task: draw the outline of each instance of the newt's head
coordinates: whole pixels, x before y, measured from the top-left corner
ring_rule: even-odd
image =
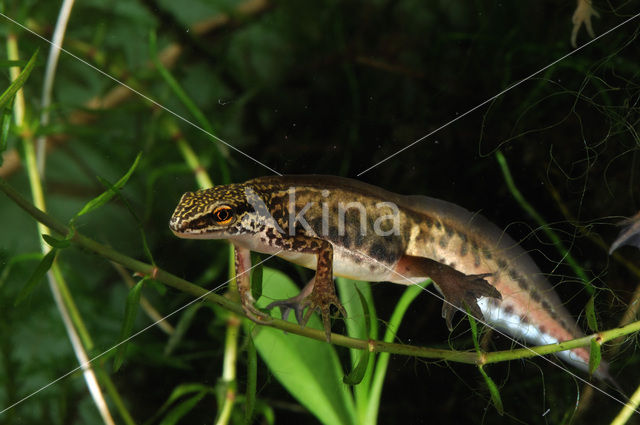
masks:
[[[244,186],[237,184],[231,184],[198,191],[185,193],[180,200],[169,222],[169,226],[176,235],[183,238],[209,239],[228,238],[242,231],[242,217],[253,210],[247,199]]]

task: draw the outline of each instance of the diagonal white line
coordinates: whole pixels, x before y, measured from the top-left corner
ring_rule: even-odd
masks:
[[[272,172],[273,173],[281,176],[282,174],[230,144],[191,121],[159,103],[153,99],[93,65],[59,45],[54,43],[46,38],[6,15],[0,11],[1,16],[28,32],[53,46],[99,73],[126,88],[139,96],[172,115],[195,128],[228,147]]]
[[[424,291],[435,297],[466,315],[467,314],[471,315],[476,321],[482,324],[527,350],[531,351],[537,357],[539,357],[570,375],[574,378],[602,393],[624,406],[630,408],[640,415],[640,410],[633,409],[630,405],[604,390],[577,375],[563,366],[553,361],[547,357],[537,353],[529,347],[516,339],[510,336],[489,324],[483,318],[479,318],[451,303],[439,294],[425,288],[419,287]],[[358,253],[377,263],[396,275],[404,279],[412,285],[417,285],[408,277],[400,273],[377,260],[369,256],[362,252]]]
[[[496,99],[526,81],[548,69],[556,64],[609,34],[622,26],[639,17],[640,12],[622,22],[577,48],[538,70],[521,80],[509,86],[495,95],[442,125],[436,129],[421,137],[413,142],[390,155],[389,156],[357,174],[358,177],[401,153],[462,118]]]
[[[233,279],[233,278],[222,283],[216,287],[210,290],[186,304],[149,325],[132,335],[128,338],[116,344],[73,369],[64,374],[33,392],[0,411],[0,415],[29,399],[44,390],[79,370],[83,369],[93,362],[125,343],[145,332],[159,323],[201,300],[208,295],[221,288]],[[268,257],[236,276],[240,276],[251,271],[251,270],[277,255],[283,251],[278,251],[278,252]]]

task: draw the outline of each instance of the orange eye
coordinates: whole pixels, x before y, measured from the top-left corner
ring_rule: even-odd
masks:
[[[214,218],[218,224],[222,225],[230,223],[233,219],[232,207],[227,206],[220,206],[213,211]]]

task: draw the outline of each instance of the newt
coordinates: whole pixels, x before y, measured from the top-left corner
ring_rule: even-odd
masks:
[[[244,311],[254,321],[263,322],[269,317],[254,306],[248,270],[251,266],[250,251],[273,254],[299,265],[316,270],[315,276],[296,297],[271,303],[267,308],[281,307],[284,319],[292,310],[303,327],[313,311],[321,313],[327,340],[331,336],[330,309],[332,305],[346,318],[346,313],[335,293],[333,276],[341,276],[364,281],[387,281],[404,285],[415,284],[431,278],[444,299],[442,315],[451,331],[454,312],[466,310],[513,336],[538,344],[556,343],[583,336],[582,332],[538,267],[524,250],[499,228],[481,216],[449,202],[428,197],[400,195],[356,180],[332,176],[310,175],[257,177],[244,183],[226,185],[183,194],[168,225],[174,234],[182,238],[209,239],[227,239],[234,245],[238,289]],[[588,369],[589,351],[585,347],[558,353],[565,361],[584,370]],[[608,378],[604,362],[595,373],[604,379]]]

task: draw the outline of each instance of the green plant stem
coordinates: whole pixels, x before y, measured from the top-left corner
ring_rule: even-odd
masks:
[[[93,348],[93,343],[86,328],[68,288],[58,264],[54,261],[47,275],[50,289],[64,325],[75,355],[82,368],[86,384],[93,401],[104,423],[108,425],[115,424],[98,383],[94,370],[88,363],[87,350]],[[34,203],[40,210],[45,210],[45,199],[37,164],[34,146],[35,145],[34,132],[26,119],[26,109],[22,87],[16,94],[14,105],[14,120],[16,127],[20,132],[25,155],[25,163]],[[7,51],[9,60],[19,60],[17,37],[10,33],[7,39]],[[36,222],[42,252],[45,256],[51,249],[45,242],[42,236],[50,234],[49,230],[43,222]],[[20,72],[18,67],[11,67],[10,72],[12,82],[16,80]]]
[[[199,187],[202,189],[210,188],[214,186],[213,182],[203,166],[192,148],[188,142],[183,136],[178,127],[173,119],[168,118],[163,121],[164,128],[170,135],[171,139],[175,141],[177,146],[185,161],[194,174]]]
[[[516,186],[504,156],[499,150],[495,155],[503,173],[505,181],[513,196],[520,205],[537,223],[552,242],[563,258],[572,268],[574,272],[582,281],[589,294],[593,295],[595,290],[586,273],[573,257],[558,236],[550,228],[543,218],[523,196]]]
[[[348,337],[340,334],[332,334],[332,344],[349,348],[365,349],[375,352],[385,352],[395,354],[437,359],[475,365],[495,363],[503,361],[533,357],[590,345],[591,338],[597,338],[601,344],[618,337],[640,331],[640,320],[628,325],[560,343],[513,350],[491,352],[480,355],[474,351],[456,351],[391,343],[382,341],[372,341]],[[156,280],[183,292],[205,299],[239,315],[244,316],[241,305],[223,296],[212,293],[203,288],[161,269],[127,256],[112,248],[99,243],[75,231],[71,239],[72,243],[108,259],[119,263],[129,269],[144,275],[153,276]],[[68,234],[68,227],[35,207],[25,199],[3,179],[0,178],[0,190],[35,219],[41,222],[60,235]],[[325,342],[324,331],[300,326],[294,323],[271,318],[266,325],[292,333]]]
[[[238,343],[240,328],[242,321],[240,316],[230,311],[227,320],[222,378],[222,382],[225,387],[225,396],[216,421],[216,425],[225,425],[229,422],[235,401],[237,389],[236,379],[237,375]],[[171,118],[164,121],[165,128],[176,143],[185,161],[193,172],[200,189],[206,189],[214,186],[213,182],[189,143],[182,135],[178,127]],[[192,105],[192,113],[196,112],[202,115],[199,111],[173,79],[169,72],[155,57],[156,65],[163,73],[168,82],[175,86],[174,90],[182,94],[184,104]],[[229,285],[228,290],[232,298],[237,298],[237,284],[235,278],[234,256],[233,247],[229,246]],[[222,180],[228,182],[229,177],[228,170],[224,167]],[[221,160],[218,154],[217,159]],[[204,115],[200,118],[204,120]],[[153,51],[155,52],[155,45]]]
[[[110,396],[113,403],[115,407],[121,416],[124,423],[128,425],[136,425],[136,423],[127,409],[124,402],[117,389],[110,377],[105,371],[103,367],[97,367],[96,371],[100,379],[100,381],[104,386],[107,392]]]
[[[611,423],[610,425],[623,425],[627,423],[631,416],[635,413],[637,409],[640,404],[640,385],[631,397]]]
[[[34,149],[33,132],[25,119],[25,104],[23,91],[19,90],[16,94],[14,105],[14,122],[22,134],[21,138],[25,155],[25,159],[28,177],[32,194],[32,198],[34,202],[40,209],[45,210],[45,199],[36,163],[36,157]],[[59,286],[63,298],[72,320],[85,346],[89,350],[93,348],[93,343],[84,323],[65,283],[63,281]],[[16,37],[11,33],[7,39],[7,50],[9,59],[18,60],[18,50]],[[38,222],[37,227],[39,234],[49,234],[49,230],[42,223]],[[45,254],[49,252],[50,248],[40,236],[41,251]],[[17,67],[10,68],[11,79],[14,80],[20,72]],[[55,274],[61,274],[55,261],[52,270]]]
[[[225,386],[225,395],[223,405],[215,425],[224,425],[229,422],[235,401],[236,393],[236,373],[237,351],[239,328],[242,322],[240,318],[235,314],[231,313],[227,320],[227,324],[225,340],[225,349],[222,380]]]
[[[384,352],[379,355],[377,359],[369,395],[369,399],[366,414],[363,423],[367,425],[375,425],[377,421],[383,385],[387,370],[390,356],[389,352]],[[403,318],[406,311],[415,298],[423,292],[425,284],[431,283],[431,279],[423,283],[409,286],[405,291],[396,305],[383,338],[383,341],[388,343],[394,340]]]
[[[242,319],[236,314],[230,311],[227,321],[225,340],[225,348],[223,364],[223,371],[222,380],[225,387],[225,395],[223,405],[215,425],[224,425],[229,422],[235,401],[237,388],[236,379],[237,374],[238,340]],[[233,247],[229,245],[229,287],[228,291],[233,298],[237,293],[237,283],[235,277],[234,256]]]
[[[257,388],[257,352],[252,339],[248,337],[248,346],[247,351],[248,355],[247,362],[248,366],[246,390],[244,424],[247,425],[251,425],[254,414]]]
[[[58,46],[62,46],[70,14],[75,0],[63,0],[59,12],[52,39],[52,44],[50,48],[46,66],[41,103],[40,127],[44,127],[48,126],[50,119],[50,110],[53,87],[58,60],[61,52]],[[47,137],[44,135],[40,135],[37,140],[37,153],[36,157],[39,173],[44,176],[46,153],[45,148]]]

